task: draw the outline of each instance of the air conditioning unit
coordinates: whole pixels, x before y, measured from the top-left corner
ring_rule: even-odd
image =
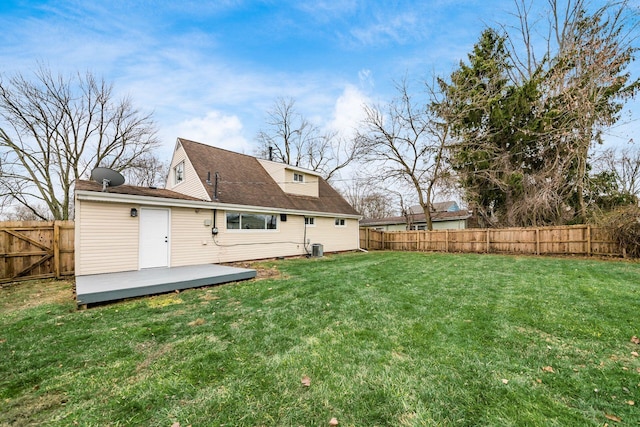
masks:
[[[321,244],[319,244],[315,243],[317,244],[312,244],[312,257],[322,257],[323,255],[323,245]]]

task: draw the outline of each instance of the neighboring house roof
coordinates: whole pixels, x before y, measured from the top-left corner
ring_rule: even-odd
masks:
[[[106,192],[114,194],[123,194],[137,196],[141,196],[163,198],[185,200],[198,201],[199,199],[173,191],[165,189],[149,187],[143,187],[127,185],[123,185],[115,187],[108,187]],[[77,180],[75,184],[75,190],[78,191],[102,192],[102,184],[93,181]]]
[[[378,226],[402,224],[406,224],[408,219],[404,216],[392,216],[394,217],[389,217],[377,219],[364,219],[360,221],[360,226]],[[456,211],[452,212],[434,212],[430,215],[433,222],[451,221],[468,219],[472,215],[466,211]],[[411,214],[411,220],[412,224],[421,223],[425,223],[426,219],[424,214]]]
[[[182,146],[204,187],[210,189],[212,196],[214,191],[214,183],[207,183],[207,177],[214,181],[216,171],[219,175],[217,198],[216,202],[224,204],[264,207],[311,212],[318,212],[357,216],[358,212],[334,189],[322,178],[318,176],[319,197],[302,196],[285,193],[272,177],[262,166],[255,157],[226,150],[178,137],[178,141]],[[312,170],[308,172],[317,175]]]
[[[446,201],[444,202],[432,203],[432,207],[434,212],[454,212],[461,211],[456,201]],[[414,205],[409,208],[410,213],[414,214],[418,214],[423,213],[423,208],[419,205]]]

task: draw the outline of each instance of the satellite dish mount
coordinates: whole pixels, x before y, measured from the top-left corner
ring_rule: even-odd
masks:
[[[108,168],[102,167],[97,167],[91,171],[91,179],[97,182],[103,186],[102,191],[106,192],[108,187],[115,187],[124,184],[125,180],[122,174],[114,170]]]

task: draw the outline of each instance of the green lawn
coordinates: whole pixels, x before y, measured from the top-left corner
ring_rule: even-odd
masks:
[[[640,425],[640,346],[630,339],[640,335],[640,264],[636,262],[481,255],[426,254],[382,252],[263,263],[262,268],[277,268],[282,276],[127,301],[76,311],[68,282],[21,283],[0,289],[0,425],[170,426],[177,421],[182,426],[327,426],[334,416],[342,426],[567,426]],[[301,384],[304,377],[310,378],[310,386]],[[40,303],[32,303],[37,292]]]

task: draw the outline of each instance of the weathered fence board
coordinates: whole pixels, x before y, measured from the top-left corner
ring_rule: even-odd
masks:
[[[387,232],[364,228],[360,230],[360,244],[363,249],[372,250],[422,251],[534,254],[573,255],[596,255],[623,256],[623,251],[614,240],[610,229],[588,225],[528,228],[478,229]]]
[[[0,223],[0,283],[39,278],[60,277],[74,274],[74,221],[9,221]]]

